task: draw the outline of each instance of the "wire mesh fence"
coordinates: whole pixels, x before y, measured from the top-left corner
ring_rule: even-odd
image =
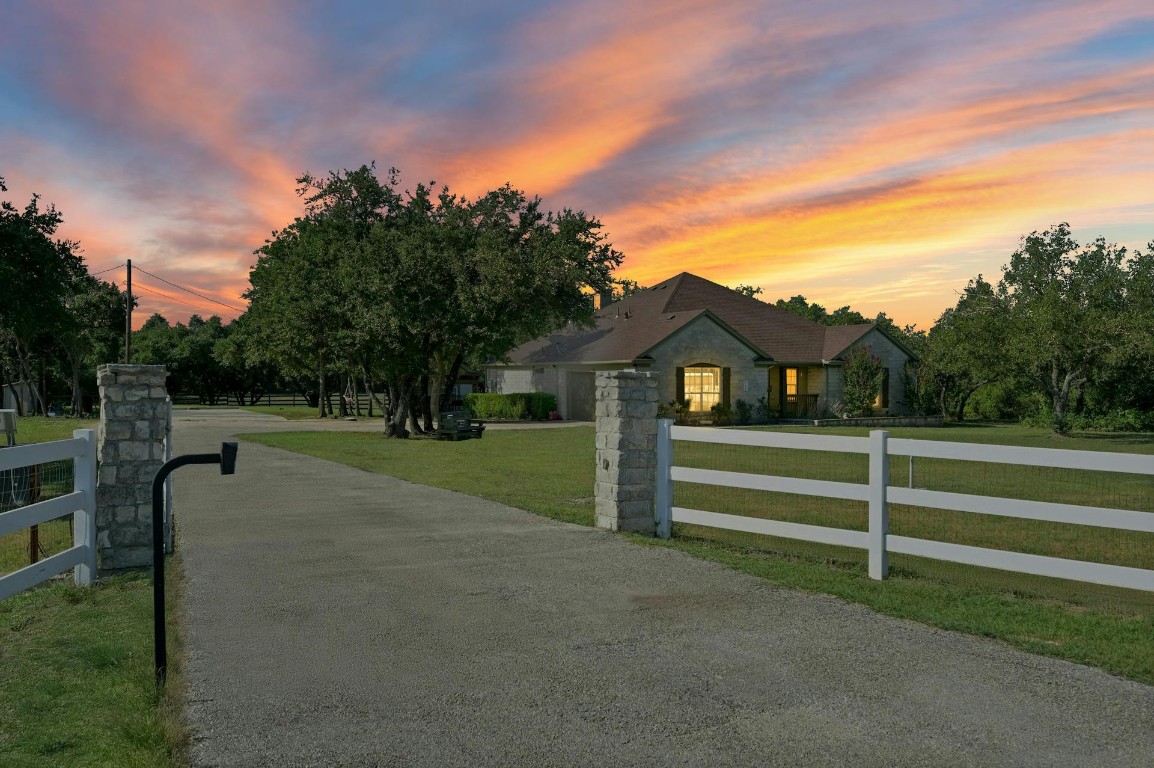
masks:
[[[74,485],[72,460],[64,460],[0,471],[0,514],[72,492]],[[0,537],[0,574],[9,573],[72,547],[72,516],[68,515]]]

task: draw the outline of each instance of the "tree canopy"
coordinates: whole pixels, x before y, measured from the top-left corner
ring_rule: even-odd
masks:
[[[1076,243],[1066,222],[1024,236],[995,286],[979,276],[970,282],[954,307],[944,312],[929,334],[919,376],[923,402],[935,400],[941,411],[963,419],[969,401],[982,390],[1006,385],[1016,392],[1010,411],[1020,413],[1034,410],[1027,401],[1031,392],[1042,397],[1038,407],[1056,432],[1065,433],[1071,428],[1071,406],[1077,403],[1079,412],[1139,408],[1148,411],[1154,404],[1154,387],[1147,372],[1154,361],[1154,241],[1147,253],[1130,253],[1100,237],[1085,246]]]
[[[272,360],[285,369],[314,372],[321,393],[319,409],[324,415],[328,375],[357,376],[381,383],[388,392],[388,435],[405,436],[410,418],[414,430],[430,428],[432,403],[444,401],[465,361],[501,355],[516,344],[568,323],[592,323],[594,294],[613,289],[612,272],[623,260],[602,235],[600,221],[578,210],[543,211],[541,201],[507,185],[471,200],[423,182],[410,191],[401,191],[398,171],[392,168],[382,181],[368,164],[353,171],[332,172],[323,178],[304,175],[299,180],[306,213],[264,243],[251,276],[249,320],[256,340],[250,356]]]
[[[80,410],[83,390],[94,386],[94,370],[99,358],[111,354],[124,323],[124,297],[115,286],[90,276],[77,243],[55,237],[64,217],[53,205],[42,206],[39,196],[34,194],[22,210],[7,200],[0,201],[0,282],[5,297],[0,302],[0,384],[22,380],[34,385],[36,402],[21,404],[39,413],[46,413],[45,385],[50,373],[71,382],[73,408]],[[8,189],[0,177],[0,193]]]

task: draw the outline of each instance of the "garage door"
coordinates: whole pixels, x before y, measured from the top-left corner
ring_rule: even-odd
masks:
[[[567,380],[567,410],[565,415],[569,420],[588,421],[594,421],[595,382],[593,372],[569,372]]]

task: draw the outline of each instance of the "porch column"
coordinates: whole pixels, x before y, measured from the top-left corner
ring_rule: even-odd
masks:
[[[627,370],[597,372],[596,377],[596,455],[595,510],[597,527],[653,535],[655,531],[656,454],[658,393],[656,374]]]

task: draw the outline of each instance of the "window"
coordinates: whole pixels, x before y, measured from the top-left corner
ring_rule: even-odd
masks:
[[[720,402],[722,377],[720,368],[711,366],[684,367],[684,397],[690,401],[690,410],[696,412],[708,412],[712,407]]]
[[[785,368],[785,394],[787,403],[796,403],[798,392],[798,368]]]
[[[889,409],[889,398],[890,380],[889,369],[885,368],[882,372],[881,383],[879,392],[875,399],[873,404],[875,408],[884,409]]]

